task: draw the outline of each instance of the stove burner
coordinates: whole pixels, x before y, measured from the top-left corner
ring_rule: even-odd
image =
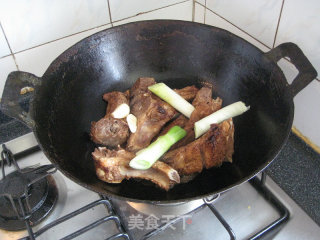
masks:
[[[137,211],[147,215],[173,215],[178,216],[183,215],[204,204],[204,202],[201,198],[200,200],[196,200],[185,203],[174,204],[166,205],[161,205],[151,204],[132,202],[128,202],[126,203]]]
[[[172,215],[178,216],[186,214],[206,203],[210,204],[217,200],[220,196],[219,193],[218,195],[214,195],[209,198],[200,199],[182,203],[170,204],[150,204],[134,202],[127,202],[127,204],[137,211],[145,214],[148,215]]]
[[[28,209],[28,204],[29,204],[31,211],[27,211],[30,216],[29,220],[32,225],[36,225],[47,216],[53,210],[54,206],[57,201],[58,197],[58,191],[54,180],[52,176],[47,176],[47,177],[33,184],[29,189],[26,196],[22,196],[21,201],[23,205],[24,209]],[[11,201],[8,197],[0,197],[0,228],[10,231],[14,231],[26,229],[25,221],[17,216],[16,209],[18,212],[19,216],[24,216],[20,208],[16,207],[15,211],[13,207]],[[16,171],[8,175],[5,179],[9,182],[11,178],[13,179],[12,184],[9,184],[9,186],[13,187],[13,183],[17,188],[18,190],[23,188],[21,186],[17,180],[20,174]],[[18,198],[12,196],[15,206],[19,206],[19,202]],[[0,185],[1,193],[2,189],[8,187],[8,185]],[[14,193],[14,196],[17,196],[17,193]]]
[[[10,231],[14,231],[28,229],[37,224],[51,212],[58,198],[58,192],[56,184],[53,177],[49,175],[56,171],[55,165],[46,165],[36,168],[30,168],[20,169],[15,160],[11,152],[3,145],[3,151],[1,154],[2,173],[3,177],[0,181],[0,228]],[[4,169],[4,161],[6,161],[9,167],[13,163],[16,169],[17,170],[7,175],[6,176]]]

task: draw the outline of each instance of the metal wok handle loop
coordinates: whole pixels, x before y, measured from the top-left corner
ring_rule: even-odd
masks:
[[[2,99],[1,98],[0,108],[3,113],[9,116],[17,119],[21,121],[25,124],[30,128],[34,128],[35,124],[30,112],[30,106],[29,109],[25,109],[22,107],[23,103],[29,102],[30,103],[32,102],[34,94],[36,90],[41,84],[41,78],[38,77],[30,73],[18,71],[10,73],[7,78],[3,92]]]
[[[313,80],[317,77],[317,72],[310,62],[299,47],[293,43],[289,42],[285,43],[279,45],[265,54],[267,57],[277,63],[281,58],[289,57],[291,61],[298,70],[299,72],[289,87],[293,95],[293,97],[309,84]]]

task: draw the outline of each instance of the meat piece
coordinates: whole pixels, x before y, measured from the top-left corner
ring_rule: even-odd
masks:
[[[183,129],[189,120],[188,118],[181,114],[177,113],[177,117],[176,117],[163,128],[160,133],[160,136],[165,134],[174,126],[181,126]],[[175,93],[176,92],[186,100],[189,101],[194,99],[199,90],[193,84],[192,86],[188,86],[184,88],[180,89],[174,89]]]
[[[130,90],[129,89],[125,91],[124,94],[127,99],[131,98],[130,97]]]
[[[181,126],[179,127],[184,128],[187,122],[188,122],[188,117],[187,119],[184,115],[180,114],[179,114],[177,118],[176,118],[170,122],[164,127],[162,129],[160,133],[159,132],[159,136],[165,135],[172,127],[177,126]]]
[[[135,154],[120,148],[116,150],[110,150],[104,147],[100,147],[95,149],[95,150],[92,154],[95,164],[96,169],[96,173],[99,179],[106,182],[111,183],[121,183],[125,179],[136,178],[143,179],[151,181],[160,187],[167,191],[175,184],[180,182],[180,177],[176,170],[175,170],[165,163],[158,161],[149,169],[145,170],[139,170],[131,168],[129,165],[130,160],[135,156]]]
[[[212,88],[206,87],[202,87],[197,93],[195,98],[192,103],[192,104],[195,108],[195,109],[192,113],[189,119],[185,124],[184,129],[186,130],[187,134],[183,139],[171,147],[171,149],[175,149],[186,145],[191,142],[195,139],[194,128],[194,123],[199,120],[203,118],[220,109],[222,105],[222,101],[220,98],[214,99],[212,99]]]
[[[230,120],[225,121],[222,123],[221,124],[222,133],[224,134],[226,140],[226,144],[225,149],[226,147],[225,157],[225,161],[232,163],[232,156],[234,152],[234,127],[232,119],[228,119]]]
[[[193,100],[194,99],[196,95],[199,90],[198,88],[193,85],[192,86],[188,86],[181,89],[175,89],[173,90],[186,100],[189,101]]]
[[[168,104],[163,101],[157,97],[148,93],[145,94],[148,96],[144,96],[143,99],[144,102],[138,103],[141,107],[144,113],[138,115],[137,120],[137,128],[136,132],[131,134],[128,140],[127,149],[134,152],[138,151],[148,146],[153,138],[158,134],[163,126],[175,115],[176,111]]]
[[[195,98],[192,103],[192,104],[195,108],[195,109],[191,115],[190,118],[191,121],[195,122],[208,115],[220,109],[222,104],[222,100],[220,98],[212,99],[212,88],[204,87],[202,87],[198,92]]]
[[[146,92],[148,92],[148,87],[156,83],[154,78],[144,77],[143,78],[139,78],[132,87],[130,92],[130,96],[133,97],[133,96],[137,96]],[[186,100],[189,101],[195,98],[196,94],[199,90],[198,88],[193,85],[192,86],[188,86],[181,89],[174,89],[174,91],[178,93],[180,95]]]
[[[110,116],[106,116],[98,121],[99,122],[92,122],[91,126],[91,130],[90,133],[92,141],[96,143],[111,147],[115,147],[124,143],[129,136],[128,125],[125,120],[121,119],[116,119]]]
[[[105,93],[103,96],[103,101],[104,99],[107,103],[108,102],[106,111],[106,115],[109,115],[113,113],[121,104],[125,104],[129,105],[129,101],[126,95],[128,93],[124,93],[115,91],[113,92]]]
[[[131,151],[136,152],[148,146],[153,138],[159,133],[161,129],[176,113],[175,109],[165,102],[150,92],[147,87],[151,85],[155,84],[154,79],[146,78],[139,78],[136,82],[132,88],[130,96],[131,98],[130,103],[131,113],[137,117],[137,128],[136,132],[131,134],[128,140],[127,146],[127,150]]]
[[[130,91],[130,105],[131,113],[137,117],[138,118],[142,115],[149,104],[149,103],[145,101],[150,98],[151,92],[148,90],[148,86],[150,86],[156,83],[154,79],[152,78],[139,78],[132,87]]]
[[[123,119],[114,119],[111,115],[116,108],[120,105],[124,103],[128,104],[128,100],[125,94],[121,92],[111,92],[103,95],[103,99],[108,102],[106,113],[105,117],[101,119],[97,122],[92,122],[91,127],[90,135],[92,140],[96,143],[111,147],[115,147],[122,144],[126,141],[129,136],[129,130],[127,122]]]
[[[136,132],[131,134],[128,140],[126,149],[130,151],[136,152],[148,146],[154,137],[157,136],[163,126],[174,117],[177,113],[177,111],[167,103],[163,101],[155,95],[148,90],[148,86],[150,86],[156,83],[153,78],[139,78],[133,86],[130,91],[130,105],[131,113],[137,117],[137,128]],[[176,91],[180,92],[182,96],[189,99],[193,98],[198,90],[195,86],[190,86],[185,88],[177,90]]]
[[[192,175],[196,173],[200,173],[204,167],[207,169],[213,167],[219,166],[225,161],[232,162],[232,155],[234,151],[233,147],[234,143],[234,126],[231,118],[219,124],[213,124],[208,132],[206,133],[198,139],[192,142],[187,145],[168,152],[160,159],[169,165],[173,168],[177,170],[180,175]]]
[[[183,129],[188,121],[188,118],[181,114],[177,112],[176,115],[172,121],[170,122],[165,126],[164,126],[159,134],[159,136],[161,136],[165,134],[174,126],[179,126]],[[180,89],[174,89],[175,93],[176,92],[186,100],[189,101],[194,99],[196,95],[199,90],[193,84],[192,86],[188,86],[184,88]]]
[[[217,125],[213,125],[212,128],[214,132],[209,138],[207,142],[203,145],[202,152],[204,161],[204,165],[206,169],[217,166],[219,166],[225,161],[232,162],[232,157],[234,150],[234,127],[232,119],[229,119]]]
[[[141,94],[148,92],[148,87],[152,85],[156,84],[156,82],[154,78],[144,77],[142,78],[138,78],[134,85],[131,87],[130,94],[130,98],[134,98],[140,95]],[[134,99],[130,99],[131,101]]]

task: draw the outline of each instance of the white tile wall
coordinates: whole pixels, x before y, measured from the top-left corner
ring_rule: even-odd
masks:
[[[195,2],[197,2],[203,5],[204,6],[206,6],[206,1],[208,0],[198,0]]]
[[[299,0],[291,0],[289,1],[285,1],[276,41],[276,45],[285,42],[294,42],[299,46],[314,65],[320,74],[320,46],[319,48],[320,40],[320,1],[316,0],[301,1]]]
[[[320,101],[320,86],[319,82],[314,81],[309,85],[294,98],[295,110],[295,116],[293,124],[301,133],[307,137],[314,143],[320,147],[320,130],[319,126],[320,114],[320,109],[319,105]]]
[[[75,33],[105,24],[110,22],[108,9],[106,0],[57,0],[53,1],[49,0],[1,0],[0,16],[0,20],[13,52],[17,52],[31,47],[63,37],[67,35]]]
[[[292,63],[291,63],[286,59],[280,59],[277,64],[278,64],[279,68],[280,67],[284,74],[289,84],[291,84],[294,78],[297,76],[298,72],[298,71]]]
[[[195,22],[204,23],[205,21],[205,7],[204,7],[201,5],[197,3],[195,3],[195,7],[194,20]]]
[[[314,0],[305,1],[293,0],[285,1],[276,40],[276,45],[285,42],[294,42],[301,48],[318,72],[318,77],[320,70],[320,50],[319,46],[320,38],[320,30],[319,26],[320,18],[320,1]],[[320,127],[319,123],[320,117],[320,82],[314,81],[300,92],[294,99],[295,107],[295,113],[293,125],[303,134],[309,138],[314,143],[320,147]],[[291,78],[298,72],[290,63],[283,63],[282,66],[286,75]]]
[[[5,81],[7,77],[10,72],[18,70],[17,69],[14,60],[12,56],[6,56],[8,57],[1,58],[0,61],[0,99],[2,94],[5,82]]]
[[[272,47],[282,2],[281,0],[224,0],[206,0],[206,6],[213,11],[239,27],[268,46]]]
[[[205,23],[209,25],[213,25],[213,26],[221,28],[233,33],[238,36],[246,40],[259,48],[265,52],[269,50],[267,47],[248,35],[244,32],[238,28],[228,22],[219,16],[209,10],[206,11],[206,16]]]
[[[113,26],[115,26],[123,24],[130,22],[146,20],[155,19],[172,19],[190,21],[192,20],[192,1],[188,1],[182,3],[164,8],[133,17],[120,21],[113,23]]]
[[[31,49],[30,50],[21,52],[15,55],[17,64],[19,68],[19,70],[23,71],[30,72],[38,76],[42,76],[52,61],[68,48],[84,38],[93,34],[99,31],[106,29],[112,25],[110,24],[104,27],[100,27],[68,37]]]
[[[160,0],[162,1],[156,0],[124,0],[109,0],[111,13],[112,21],[117,21],[125,18],[132,17],[138,14],[160,8],[180,2],[184,1],[182,0]]]
[[[1,28],[1,24],[0,27],[0,58],[2,57],[10,54],[10,50],[6,41],[5,37]]]
[[[320,101],[320,83],[316,81],[312,81],[309,85],[296,95],[294,99],[295,111],[293,126],[297,128],[302,134],[306,136],[314,143],[320,147],[320,130],[319,126],[320,114],[320,109],[319,105]],[[289,83],[297,76],[298,72],[294,65],[283,59],[278,62],[278,64],[284,73]]]

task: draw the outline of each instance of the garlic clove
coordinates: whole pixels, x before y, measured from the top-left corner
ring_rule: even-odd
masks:
[[[121,119],[126,117],[128,116],[130,112],[130,108],[128,104],[124,103],[122,104],[120,104],[111,114],[111,116],[117,119]]]
[[[129,128],[132,133],[135,133],[137,129],[137,119],[133,114],[129,114],[126,118]]]

